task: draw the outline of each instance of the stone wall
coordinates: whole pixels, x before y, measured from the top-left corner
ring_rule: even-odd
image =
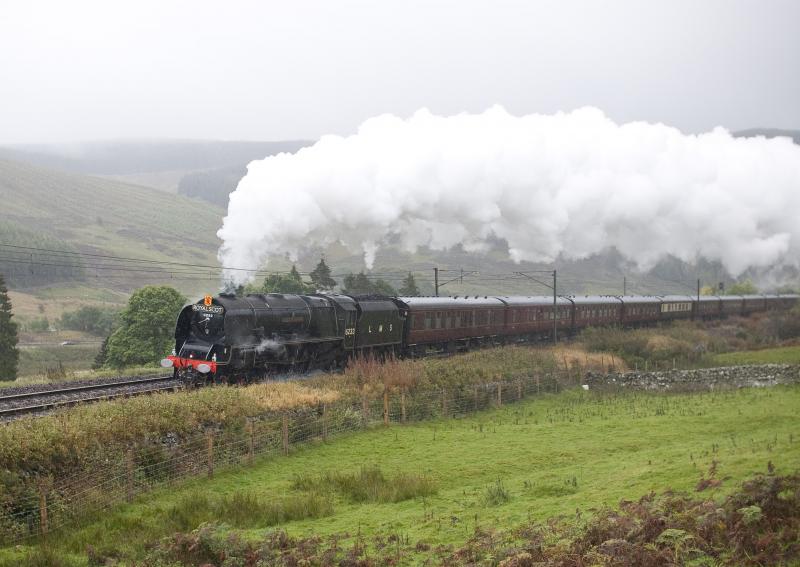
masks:
[[[701,391],[730,388],[759,387],[766,387],[782,384],[800,383],[800,366],[792,365],[764,364],[766,365],[735,366],[687,370],[674,370],[650,372],[635,371],[622,374],[611,373],[607,374],[589,373],[584,382],[588,389],[612,389],[617,388],[647,390],[678,391]]]

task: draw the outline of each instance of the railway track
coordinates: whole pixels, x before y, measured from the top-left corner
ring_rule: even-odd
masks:
[[[22,389],[6,394],[0,390],[0,421],[8,421],[24,415],[45,413],[54,409],[78,404],[151,393],[176,390],[181,387],[181,383],[171,376],[149,376],[90,382],[77,385],[66,385],[44,389],[40,387],[28,390]]]

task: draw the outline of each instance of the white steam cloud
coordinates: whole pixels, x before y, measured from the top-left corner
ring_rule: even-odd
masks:
[[[293,155],[283,154],[252,162],[230,199],[227,217],[218,234],[223,242],[219,255],[224,267],[260,268],[270,255],[287,253],[294,258],[303,248],[339,241],[352,250],[363,252],[367,268],[372,266],[377,250],[391,238],[411,252],[422,245],[441,250],[460,244],[472,252],[486,249],[490,240],[498,237],[507,241],[511,259],[549,262],[561,255],[567,258],[584,258],[612,246],[644,269],[668,254],[689,262],[701,257],[720,261],[735,276],[748,268],[797,263],[800,256],[800,148],[787,139],[735,138],[722,127],[701,135],[687,135],[662,124],[635,123],[616,124],[594,107],[550,115],[512,116],[499,106],[480,114],[440,117],[422,109],[406,120],[388,114],[367,120],[352,137],[327,136]],[[247,279],[247,272],[227,270],[226,279],[241,283]]]

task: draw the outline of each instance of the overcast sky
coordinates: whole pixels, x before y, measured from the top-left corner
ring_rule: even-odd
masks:
[[[72,1],[0,0],[0,143],[33,143],[115,138],[312,139],[326,133],[351,134],[365,118],[387,112],[405,116],[424,106],[439,114],[480,111],[499,103],[515,114],[544,113],[596,105],[617,121],[644,120],[671,124],[687,132],[705,131],[719,124],[732,129],[762,126],[800,129],[800,0],[641,1],[432,1],[211,1],[127,0]]]

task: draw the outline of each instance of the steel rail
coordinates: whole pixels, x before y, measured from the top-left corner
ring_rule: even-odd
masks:
[[[87,384],[76,386],[70,386],[63,388],[18,393],[7,395],[0,394],[0,403],[9,401],[49,396],[108,388],[120,387],[148,383],[160,382],[173,379],[173,376],[162,376],[154,377],[140,377],[124,381]]]
[[[130,397],[158,392],[173,391],[181,388],[182,384],[170,377],[157,377],[143,378],[113,383],[93,384],[77,387],[35,392],[27,392],[0,397],[0,402],[9,401],[31,400],[30,404],[12,407],[0,407],[0,420],[7,420],[14,416],[81,404],[119,398]],[[73,394],[84,392],[95,392],[103,389],[109,390],[89,397],[80,397],[64,399],[59,396]],[[172,382],[165,385],[158,385],[136,390],[127,390],[126,387],[151,383],[155,384],[168,381]],[[38,398],[44,398],[39,402]]]

